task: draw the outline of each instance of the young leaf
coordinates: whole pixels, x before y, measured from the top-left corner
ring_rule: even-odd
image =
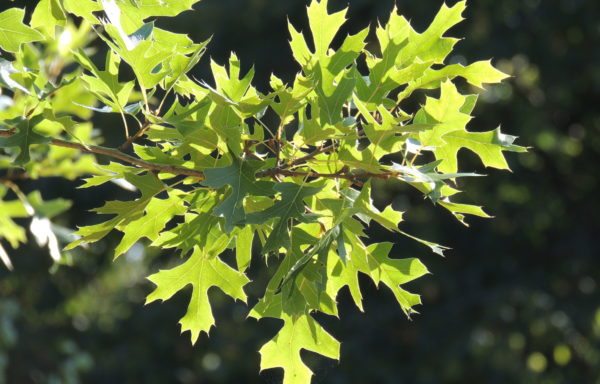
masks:
[[[360,246],[356,247],[358,253],[363,253],[368,267],[368,274],[378,286],[382,282],[391,289],[398,302],[408,316],[413,312],[412,308],[416,305],[422,304],[419,296],[408,292],[400,287],[400,285],[407,283],[428,273],[427,268],[417,259],[390,259],[389,254],[393,245],[390,243],[377,243],[362,249]]]
[[[167,300],[188,285],[192,285],[193,289],[192,297],[186,314],[180,321],[182,332],[190,331],[192,344],[195,344],[201,332],[209,333],[214,321],[208,296],[208,290],[212,287],[217,287],[227,294],[235,299],[246,301],[246,295],[242,288],[250,281],[243,273],[236,271],[221,261],[218,257],[205,254],[200,248],[196,247],[190,258],[183,264],[173,269],[160,271],[148,278],[156,285],[156,290],[147,297],[147,304],[157,300]]]
[[[290,219],[294,219],[304,222],[315,220],[315,216],[306,214],[306,208],[303,199],[316,194],[322,189],[291,183],[279,183],[274,186],[274,191],[281,194],[280,200],[271,207],[263,211],[251,213],[246,216],[246,222],[250,224],[262,224],[272,218],[280,218],[275,224],[262,250],[264,254],[271,252],[277,252],[281,247],[290,248],[290,239],[288,225]]]
[[[398,95],[397,100],[400,101],[407,98],[416,90],[421,88],[424,89],[438,88],[442,83],[457,77],[462,77],[475,87],[483,88],[483,84],[494,84],[500,82],[509,76],[493,67],[490,60],[486,61],[481,61],[471,64],[466,67],[460,64],[449,65],[439,70],[429,69],[422,71],[416,76],[411,76],[408,86]]]
[[[300,354],[301,350],[308,350],[338,361],[340,353],[340,343],[328,333],[307,313],[290,315],[285,313],[280,316],[284,322],[284,326],[275,337],[260,349],[261,359],[261,369],[284,368],[284,384],[304,384],[310,383],[313,372],[303,363]]]
[[[171,193],[167,199],[162,199],[154,198],[145,206],[144,215],[134,219],[119,223],[116,228],[123,232],[124,236],[115,250],[115,258],[123,254],[136,242],[142,238],[147,238],[150,240],[155,240],[166,225],[173,217],[183,215],[186,209],[180,196]],[[119,213],[111,210],[103,209],[98,209],[98,213]]]
[[[261,348],[261,369],[283,368],[285,384],[309,384],[313,373],[300,357],[303,349],[338,360],[340,344],[313,318],[315,312],[339,317],[336,299],[341,289],[347,286],[356,305],[363,310],[359,274],[390,288],[404,312],[410,317],[421,297],[406,290],[403,285],[429,272],[419,260],[392,253],[392,244],[365,241],[376,223],[395,235],[403,235],[442,255],[446,248],[408,234],[399,227],[404,215],[389,205],[379,210],[371,199],[373,179],[409,184],[425,198],[449,211],[464,224],[466,215],[489,217],[482,207],[450,200],[459,192],[454,179],[481,175],[459,171],[458,152],[464,147],[479,156],[485,166],[508,169],[504,151],[526,151],[513,143],[516,137],[493,131],[468,132],[466,128],[477,101],[477,95],[463,95],[452,81],[461,76],[472,88],[499,82],[507,77],[488,62],[444,65],[458,39],[445,37],[462,18],[465,0],[448,7],[444,3],[430,26],[419,34],[395,8],[387,21],[376,27],[372,42],[368,27],[353,35],[339,36],[346,20],[347,9],[331,13],[328,0],[311,0],[307,10],[309,28],[303,33],[289,25],[292,52],[301,72],[288,85],[272,75],[269,89],[259,92],[253,85],[254,67],[243,73],[240,60],[232,53],[226,66],[210,62],[214,84],[195,80],[190,74],[206,49],[206,43],[196,44],[187,36],[156,28],[154,17],[173,16],[192,7],[197,0],[41,0],[33,12],[31,27],[22,23],[24,10],[10,9],[0,14],[0,48],[15,54],[11,62],[0,58],[0,85],[11,91],[0,99],[0,146],[17,161],[0,154],[0,167],[28,161],[26,177],[64,176],[70,179],[90,174],[82,188],[113,182],[140,196],[123,201],[111,201],[93,211],[103,216],[100,223],[79,229],[67,249],[100,240],[114,229],[124,234],[114,251],[118,257],[143,237],[161,249],[176,249],[186,260],[175,268],[149,276],[156,288],[147,301],[167,300],[191,284],[193,293],[185,316],[181,319],[182,331],[190,331],[193,344],[215,324],[207,291],[216,286],[234,299],[245,300],[246,272],[252,260],[252,243],[261,243],[267,268],[272,267],[268,254],[281,253],[276,269],[272,275],[264,294],[249,314],[256,318],[271,317],[284,322],[278,334]],[[62,200],[43,202],[39,194],[22,195],[16,183],[4,182],[8,187],[0,186],[0,237],[15,247],[27,239],[19,218],[31,218],[35,239],[41,244],[48,244],[52,255],[59,259],[58,239],[48,218],[63,211],[69,204]],[[102,118],[89,123],[92,113],[120,113],[127,138],[118,148],[99,147]],[[101,71],[92,53],[105,51],[89,38],[97,38],[109,48]],[[418,99],[407,100],[414,92],[435,90],[421,106]],[[121,162],[98,166],[93,154],[103,155]],[[139,123],[139,130],[129,135],[127,121]],[[19,199],[3,201],[9,186]],[[10,267],[7,252],[0,246],[0,260]],[[235,255],[237,270],[222,261]],[[67,22],[63,12],[84,19]]]
[[[12,248],[18,248],[19,244],[25,242],[27,238],[25,230],[19,225],[17,225],[13,219],[26,218],[30,216],[21,200],[13,200],[7,201],[3,199],[7,190],[2,186],[0,186],[0,239],[6,239]],[[6,260],[10,260],[7,255],[6,256]]]
[[[217,189],[227,186],[231,186],[231,190],[227,198],[214,209],[213,214],[216,216],[225,218],[225,229],[228,233],[232,231],[234,226],[242,222],[246,219],[246,214],[244,210],[243,203],[244,198],[250,195],[255,196],[268,196],[273,194],[273,189],[274,183],[266,181],[257,181],[255,175],[257,171],[263,164],[255,161],[250,161],[233,157],[232,165],[224,168],[210,168],[205,170],[206,179],[203,183],[208,186]]]
[[[15,8],[12,8],[0,13],[0,48],[6,51],[14,53],[18,52],[22,44],[32,42],[44,40],[44,36],[38,31],[23,24],[23,20],[25,13],[23,9]]]
[[[488,218],[492,217],[483,211],[482,207],[469,204],[461,204],[452,202],[448,199],[445,199],[441,201],[440,200],[439,204],[450,211],[455,217],[458,220],[464,225],[469,226],[465,220],[465,214],[473,215],[484,218]]]
[[[130,33],[139,28],[141,23],[145,20],[151,17],[161,16],[171,17],[175,16],[187,10],[191,10],[193,5],[201,0],[136,0],[132,1],[127,1],[119,2],[118,5],[121,9],[123,13],[123,26],[126,31]]]
[[[335,36],[346,20],[345,16],[347,11],[346,9],[332,14],[328,14],[328,0],[313,0],[307,9],[310,27],[312,33],[314,45],[314,52],[318,59],[325,57],[330,46]]]
[[[102,7],[101,3],[96,1],[90,0],[62,0],[65,11],[77,16],[81,17],[88,22],[92,24],[99,24],[99,21],[94,14],[94,12],[102,11]]]
[[[479,156],[486,166],[502,169],[509,169],[502,151],[524,152],[524,148],[514,145],[515,137],[502,134],[499,129],[487,132],[467,132],[466,125],[472,117],[463,112],[470,109],[465,107],[468,102],[468,98],[459,94],[453,83],[446,81],[441,85],[441,95],[439,100],[428,98],[425,106],[415,117],[416,123],[428,123],[433,124],[433,129],[419,134],[419,138],[423,145],[435,147],[433,152],[437,160],[443,160],[438,166],[439,171],[445,173],[456,173],[458,168],[457,155],[460,148],[468,148]]]
[[[236,247],[236,259],[238,270],[243,273],[250,265],[251,260],[252,256],[252,245],[254,237],[255,230],[251,226],[246,226],[238,231],[236,238],[235,249]]]
[[[29,90],[21,85],[21,84],[12,78],[12,75],[17,74],[21,72],[15,68],[13,63],[2,58],[0,58],[0,86],[4,87],[12,91],[20,90],[26,94],[30,94]]]
[[[44,121],[44,117],[42,115],[38,115],[31,118],[18,118],[3,122],[8,125],[8,126],[17,130],[15,134],[9,137],[0,137],[0,148],[13,147],[18,147],[20,151],[16,158],[14,160],[14,164],[20,166],[24,165],[30,161],[30,146],[37,144],[45,144],[50,142],[51,139],[38,133],[34,130],[34,127]]]
[[[438,168],[440,172],[449,173],[457,172],[458,166],[457,154],[461,148],[466,148],[478,155],[485,166],[500,169],[510,169],[502,151],[525,152],[525,148],[513,144],[517,137],[503,134],[499,128],[493,131],[483,132],[453,131],[441,137],[447,143],[436,148],[435,154],[435,158],[442,161]]]
[[[54,38],[55,34],[55,26],[64,26],[66,21],[66,17],[58,0],[40,0],[33,13],[30,23],[31,27],[39,29],[46,35],[51,38]]]
[[[459,39],[442,37],[449,29],[463,20],[462,14],[466,7],[466,1],[460,1],[451,7],[447,7],[444,3],[429,28],[424,33],[420,34],[410,28],[407,46],[403,47],[396,61],[397,66],[401,68],[406,66],[412,62],[416,57],[425,62],[431,61],[437,64],[443,64],[443,61],[452,50]]]
[[[118,77],[121,58],[111,50],[109,50],[106,57],[104,71],[99,70],[89,57],[82,51],[75,52],[74,55],[78,62],[87,70],[93,74],[93,76],[83,75],[82,80],[88,85],[88,89],[98,97],[107,106],[106,110],[100,110],[100,112],[110,112],[123,113],[126,105],[128,102],[135,85],[134,81],[123,83],[119,82]]]
[[[67,246],[67,250],[74,248],[79,245],[96,242],[104,237],[115,228],[125,232],[125,235],[115,252],[115,258],[125,252],[135,241],[144,236],[154,240],[167,222],[175,215],[183,212],[181,198],[176,195],[170,196],[168,200],[153,199],[155,195],[165,190],[165,185],[152,174],[148,174],[140,176],[127,173],[125,179],[140,190],[142,195],[139,199],[130,202],[118,201],[108,202],[102,207],[94,209],[95,212],[102,214],[116,215],[113,219],[95,225],[81,228],[74,234],[82,237]],[[136,227],[136,224],[146,224],[150,223],[148,227]]]
[[[423,147],[437,147],[445,144],[442,137],[451,132],[465,130],[466,126],[471,119],[471,116],[462,112],[462,107],[468,99],[459,93],[455,85],[451,81],[446,81],[441,86],[441,94],[439,99],[436,99],[428,97],[425,106],[419,111],[415,117],[415,123],[420,124],[430,124],[434,127],[418,134],[419,139]]]
[[[258,319],[269,317],[283,320],[284,324],[276,336],[260,349],[261,359],[261,370],[277,368],[284,368],[284,384],[306,384],[311,382],[312,372],[303,361],[300,354],[301,350],[308,350],[333,359],[339,359],[340,349],[340,343],[322,328],[309,313],[305,299],[299,292],[290,287],[291,291],[279,293],[261,301],[251,310],[249,316]],[[283,271],[280,267],[278,274]]]

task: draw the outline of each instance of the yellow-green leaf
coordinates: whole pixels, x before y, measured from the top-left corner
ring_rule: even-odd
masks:
[[[15,53],[19,51],[21,44],[44,40],[44,36],[38,31],[23,24],[23,20],[25,13],[23,9],[15,8],[12,8],[0,13],[0,48],[6,51]]]
[[[162,270],[148,278],[156,285],[156,289],[147,297],[147,303],[159,300],[167,300],[188,285],[192,285],[193,289],[191,300],[186,314],[180,321],[182,332],[190,331],[192,344],[195,344],[201,332],[208,333],[215,323],[207,291],[212,287],[217,287],[227,294],[235,299],[246,301],[246,296],[243,287],[250,281],[245,275],[233,269],[216,257],[207,256],[197,247],[194,252],[186,262],[179,266],[169,270]]]

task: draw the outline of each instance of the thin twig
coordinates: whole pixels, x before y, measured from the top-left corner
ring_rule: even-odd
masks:
[[[131,145],[137,140],[140,138],[149,130],[150,126],[149,122],[146,122],[138,131],[136,134],[130,137],[120,146],[117,149],[122,151],[126,149]]]
[[[197,178],[201,181],[205,179],[204,173],[193,169],[153,163],[128,155],[116,149],[99,146],[87,145],[82,144],[59,139],[51,139],[50,144],[56,146],[74,149],[84,152],[108,156],[132,165],[152,171],[162,172],[179,175]],[[295,176],[311,178],[322,178],[345,179],[362,186],[362,182],[357,179],[368,178],[388,179],[397,175],[397,172],[374,173],[370,172],[351,173],[346,171],[334,173],[300,172],[282,168],[293,166],[310,159],[321,153],[334,149],[333,145],[318,149],[303,157],[287,163],[280,167],[276,167],[259,172],[254,175],[258,178],[281,176]],[[14,135],[14,130],[0,131],[0,137],[10,137]]]
[[[59,139],[51,139],[50,144],[56,146],[74,149],[84,152],[98,154],[108,156],[135,166],[153,171],[163,172],[178,175],[193,177],[201,180],[205,179],[204,173],[196,170],[168,165],[158,164],[145,161],[126,154],[116,149],[98,146],[86,145]],[[15,131],[0,131],[0,137],[9,137],[13,135]]]
[[[287,169],[299,164],[302,164],[322,153],[326,153],[335,149],[335,144],[331,144],[331,145],[323,147],[318,148],[312,152],[302,157],[289,161],[279,167],[282,169]]]
[[[276,168],[256,173],[257,178],[275,175],[286,176],[292,176],[310,178],[322,178],[343,179],[351,181],[356,184],[360,185],[364,184],[358,179],[365,178],[375,178],[387,180],[397,175],[397,172],[374,173],[370,172],[352,173],[343,172],[337,173],[327,173],[307,172],[303,172],[287,170]]]

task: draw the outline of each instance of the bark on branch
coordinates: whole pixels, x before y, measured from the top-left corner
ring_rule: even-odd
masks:
[[[153,171],[196,178],[200,181],[204,180],[205,176],[203,172],[187,168],[161,164],[152,163],[126,154],[117,149],[99,146],[87,145],[59,139],[51,139],[49,144],[56,146],[79,150],[81,152],[98,154],[107,156],[138,167]],[[259,178],[275,176],[294,176],[316,178],[323,178],[346,179],[360,185],[362,182],[358,179],[365,178],[373,178],[388,179],[394,176],[395,172],[379,173],[371,173],[367,172],[357,173],[352,173],[344,172],[327,174],[314,172],[304,172],[292,171],[286,168],[301,164],[313,158],[318,154],[330,151],[335,149],[334,144],[326,147],[322,147],[307,155],[288,162],[278,167],[271,168],[257,173],[255,177]],[[0,137],[10,137],[15,134],[14,130],[5,130],[0,132]]]

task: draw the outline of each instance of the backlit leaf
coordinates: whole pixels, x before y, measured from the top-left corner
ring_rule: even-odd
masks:
[[[22,44],[31,42],[40,41],[44,39],[43,35],[34,29],[23,24],[23,20],[25,13],[23,9],[15,8],[12,8],[0,13],[0,48],[9,52],[18,52]]]
[[[208,290],[212,287],[217,287],[230,296],[235,299],[246,301],[246,295],[242,288],[250,281],[245,275],[229,267],[218,258],[204,254],[200,249],[196,248],[191,256],[184,264],[169,270],[162,270],[148,278],[156,285],[156,289],[147,298],[147,303],[159,300],[167,300],[187,285],[192,285],[193,289],[192,297],[186,314],[180,321],[182,332],[190,331],[192,344],[196,344],[201,331],[208,333],[214,324],[214,320],[208,295]]]

